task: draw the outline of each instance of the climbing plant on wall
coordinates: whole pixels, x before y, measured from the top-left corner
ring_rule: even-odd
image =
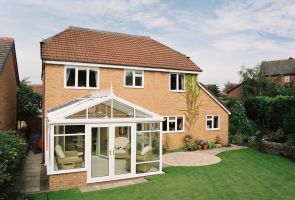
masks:
[[[195,136],[194,127],[198,118],[199,114],[199,110],[201,106],[200,93],[200,89],[197,82],[197,78],[196,75],[190,74],[186,74],[185,77],[185,93],[181,93],[181,94],[186,100],[186,108],[183,110],[185,114],[185,118],[186,124],[185,123],[186,129],[188,134]]]

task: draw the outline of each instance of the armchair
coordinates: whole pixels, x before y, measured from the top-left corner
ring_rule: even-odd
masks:
[[[76,151],[63,151],[60,145],[56,145],[55,148],[55,154],[57,165],[59,169],[70,169],[82,167],[83,162],[83,158],[79,156],[78,152]]]

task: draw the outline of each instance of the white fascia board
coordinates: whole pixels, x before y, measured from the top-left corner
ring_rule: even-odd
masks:
[[[87,119],[63,119],[57,118],[49,122],[49,125],[60,124],[98,124],[115,123],[143,123],[162,122],[163,120],[163,118],[107,118]]]
[[[91,67],[95,67],[99,68],[99,67],[103,68],[107,68],[126,69],[135,70],[154,71],[163,72],[176,73],[195,74],[200,74],[200,72],[187,70],[178,70],[159,68],[144,67],[132,66],[117,65],[103,64],[98,64],[86,63],[74,62],[56,61],[45,60],[44,63],[47,64],[52,64],[70,66],[80,66]]]
[[[231,115],[231,112],[218,101],[215,97],[210,94],[210,92],[208,92],[208,90],[202,86],[202,85],[198,83],[199,87],[202,88],[205,92],[207,94],[218,104],[230,115]]]

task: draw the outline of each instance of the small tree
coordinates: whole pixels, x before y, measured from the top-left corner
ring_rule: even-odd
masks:
[[[230,124],[229,129],[231,134],[239,134],[237,133],[244,135],[251,135],[250,131],[251,131],[249,122],[246,116],[246,112],[243,104],[239,101],[235,101],[232,106],[232,113],[230,119]]]
[[[222,96],[221,92],[218,85],[216,84],[211,84],[207,85],[208,90],[212,92],[215,96],[220,97]]]
[[[265,76],[261,67],[257,66],[253,68],[248,68],[242,67],[242,68],[239,72],[240,75],[242,80],[243,98],[246,99],[252,98],[258,96],[274,96],[278,94],[279,87],[280,87],[276,80],[271,80],[265,77]]]
[[[185,116],[186,124],[185,124],[188,134],[192,135],[196,135],[192,132],[194,131],[194,126],[198,118],[199,114],[199,109],[201,105],[201,102],[199,98],[200,93],[200,89],[197,83],[197,79],[195,75],[190,74],[186,74],[185,77],[185,86],[186,92],[182,94],[185,98],[186,100],[186,108],[185,110],[181,110],[185,112]]]
[[[20,83],[20,85],[18,91],[18,120],[25,121],[27,122],[30,119],[36,117],[41,114],[42,104],[42,97],[43,96],[38,93],[33,92],[32,88],[29,84],[28,78],[24,78]]]

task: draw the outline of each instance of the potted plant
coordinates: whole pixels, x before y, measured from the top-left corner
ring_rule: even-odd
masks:
[[[192,141],[193,137],[190,135],[186,135],[184,138],[185,142],[188,143]]]
[[[206,150],[208,149],[208,142],[206,140],[203,144],[203,149]]]

